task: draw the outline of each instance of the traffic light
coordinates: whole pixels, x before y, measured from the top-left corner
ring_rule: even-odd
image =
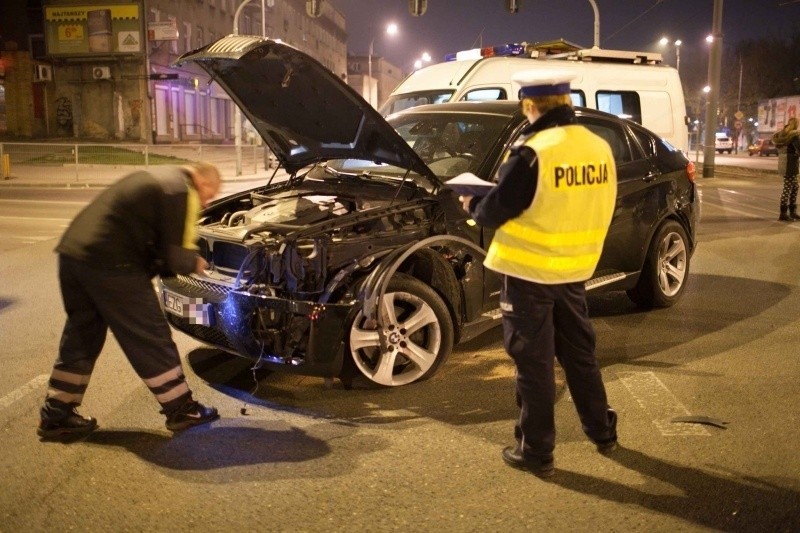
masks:
[[[322,0],[306,0],[306,11],[309,17],[316,18],[321,15],[321,6]]]
[[[409,9],[410,13],[414,16],[420,16],[424,15],[427,9],[427,0],[409,0]]]
[[[507,10],[511,13],[516,13],[519,11],[520,3],[521,0],[506,0],[506,4]]]

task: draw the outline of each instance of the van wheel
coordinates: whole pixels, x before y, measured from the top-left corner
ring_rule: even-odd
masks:
[[[349,328],[348,342],[351,359],[346,365],[354,364],[356,370],[373,385],[388,387],[404,385],[429,378],[437,371],[452,350],[454,334],[450,312],[440,296],[430,287],[421,281],[408,275],[397,273],[390,282],[381,304],[386,315],[383,331],[379,331],[376,323],[367,319],[360,311]]]
[[[627,291],[629,298],[638,305],[645,308],[660,307],[669,307],[678,301],[684,290],[689,271],[690,261],[686,233],[680,224],[672,220],[666,220],[656,232],[650,246],[638,283],[634,288]]]

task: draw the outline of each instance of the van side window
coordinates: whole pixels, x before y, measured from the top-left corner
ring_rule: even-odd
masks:
[[[501,88],[482,88],[469,91],[462,97],[461,101],[481,101],[504,100],[508,100],[507,95],[505,90]]]
[[[631,151],[627,136],[622,127],[606,122],[596,122],[589,119],[583,118],[578,122],[583,125],[588,129],[608,142],[612,150],[615,161],[618,166],[622,164],[630,162],[634,159]]]
[[[620,117],[629,119],[640,124],[642,123],[642,115],[640,98],[637,92],[633,91],[598,91],[596,94],[596,101],[597,109],[603,111],[616,115]]]
[[[572,101],[573,106],[586,107],[586,102],[585,93],[581,90],[571,90],[570,97]]]

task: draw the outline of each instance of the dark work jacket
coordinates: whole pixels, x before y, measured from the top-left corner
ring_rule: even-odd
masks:
[[[533,201],[538,178],[538,165],[535,152],[529,147],[517,142],[510,150],[509,157],[498,170],[498,184],[485,197],[473,199],[470,203],[470,214],[477,223],[488,228],[498,228],[508,221],[519,216]],[[574,110],[569,106],[559,106],[545,113],[534,122],[522,130],[518,141],[523,140],[535,133],[545,129],[577,123]]]
[[[130,271],[143,271],[151,275],[177,273],[184,274],[192,272],[196,265],[196,251],[184,247],[184,232],[187,226],[187,198],[189,187],[193,187],[190,177],[181,167],[170,166],[148,171],[139,171],[124,177],[107,188],[78,214],[67,229],[56,249],[59,253],[100,268]]]

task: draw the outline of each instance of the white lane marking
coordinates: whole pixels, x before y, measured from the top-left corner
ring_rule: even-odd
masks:
[[[37,376],[27,383],[9,393],[1,398],[0,399],[0,409],[5,409],[34,390],[41,389],[43,385],[47,383],[49,379],[49,375],[40,375]]]
[[[729,207],[727,203],[721,198],[719,203],[704,198],[703,203],[718,207],[727,212],[735,213],[753,218],[763,218],[752,211],[746,211]],[[778,210],[749,205],[747,209],[772,215],[775,215],[775,219],[777,222],[777,211]],[[738,191],[726,189],[719,189],[720,192],[726,193],[732,195],[751,197],[745,193]],[[800,226],[793,224],[787,224],[786,226],[800,231]]]
[[[689,423],[674,423],[670,420],[677,416],[685,416],[691,414],[688,410],[669,390],[653,372],[618,372],[617,374],[622,383],[643,409],[651,415],[653,423],[663,436],[710,436],[710,433],[702,425]]]

